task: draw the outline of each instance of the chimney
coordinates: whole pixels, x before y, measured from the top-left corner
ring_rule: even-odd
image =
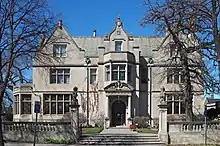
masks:
[[[93,37],[96,37],[96,30],[94,28],[93,33]]]
[[[61,30],[62,28],[62,24],[63,26],[62,21],[63,20],[59,20],[59,21],[58,25]]]

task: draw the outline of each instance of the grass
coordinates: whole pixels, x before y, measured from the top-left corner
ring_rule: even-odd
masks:
[[[82,134],[96,134],[100,133],[103,129],[103,127],[87,127],[89,128],[86,127],[84,128],[82,128]]]
[[[139,133],[146,133],[157,134],[159,132],[157,130],[153,130],[148,128],[138,128],[135,130]]]

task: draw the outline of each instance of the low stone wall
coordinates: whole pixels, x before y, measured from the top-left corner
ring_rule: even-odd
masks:
[[[36,128],[37,133],[36,140],[39,143],[44,143],[45,138],[56,138],[69,139],[72,141],[74,141],[74,134],[70,122],[38,122]],[[35,123],[33,122],[3,122],[3,128],[4,138],[6,141],[10,141],[29,142],[33,142],[34,140],[34,131]]]
[[[200,144],[204,143],[205,135],[205,128],[203,120],[202,122],[195,122],[191,123],[187,122],[168,122],[168,136],[169,138],[168,143],[173,144]],[[215,144],[220,143],[220,122],[207,122],[207,142],[211,144]]]

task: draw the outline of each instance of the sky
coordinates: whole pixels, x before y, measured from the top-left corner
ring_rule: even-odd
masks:
[[[128,33],[132,32],[133,35],[146,36],[151,36],[156,34],[154,30],[152,25],[148,25],[148,26],[144,28],[140,26],[140,21],[143,16],[145,12],[145,9],[143,4],[144,0],[48,0],[49,6],[53,12],[60,14],[60,19],[62,19],[65,26],[69,32],[73,36],[88,36],[92,35],[92,32],[95,28],[97,31],[97,36],[104,36],[108,31],[108,33],[112,31],[114,26],[114,23],[119,13],[122,21],[123,21],[123,25],[125,29]]]

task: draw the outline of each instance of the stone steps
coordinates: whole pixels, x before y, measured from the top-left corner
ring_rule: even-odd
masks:
[[[145,135],[133,134],[99,134],[95,135],[85,135],[80,138],[79,143],[81,145],[142,145],[161,146],[165,144],[161,142],[160,141],[157,136],[158,135],[150,134]]]

